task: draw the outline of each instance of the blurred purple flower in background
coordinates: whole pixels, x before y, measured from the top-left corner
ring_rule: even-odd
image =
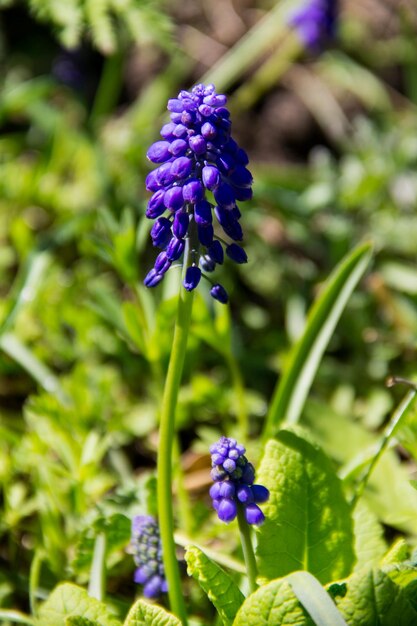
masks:
[[[143,593],[145,597],[150,598],[158,597],[162,593],[167,592],[167,585],[162,558],[162,548],[158,524],[152,516],[148,515],[138,515],[132,521],[132,536],[129,551],[133,556],[137,568],[134,574],[134,581],[139,584],[143,585]]]
[[[338,0],[307,0],[301,7],[290,15],[288,22],[296,31],[305,47],[314,52],[320,51],[327,43],[335,38],[337,29],[338,13]]]

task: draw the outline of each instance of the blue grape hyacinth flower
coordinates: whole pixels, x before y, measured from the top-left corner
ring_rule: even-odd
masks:
[[[249,462],[245,456],[246,451],[243,445],[237,443],[235,439],[223,437],[210,448],[212,465],[211,476],[214,482],[209,492],[212,499],[212,503],[220,520],[227,523],[232,521],[237,517],[239,507],[243,508],[245,518],[248,524],[261,525],[265,517],[258,504],[268,501],[269,493],[267,488],[261,485],[254,484],[255,472],[253,465]]]
[[[298,34],[304,46],[313,52],[317,52],[321,50],[325,44],[334,39],[336,35],[338,16],[338,0],[308,0],[300,8],[291,14],[288,21],[289,25],[293,27]]]
[[[204,272],[212,273],[218,264],[223,264],[225,250],[227,256],[238,264],[247,262],[246,253],[238,243],[244,238],[240,221],[241,214],[236,203],[252,198],[252,176],[247,168],[248,158],[246,153],[231,136],[230,114],[226,106],[227,99],[225,95],[217,94],[214,85],[197,84],[189,91],[181,91],[176,98],[168,100],[171,121],[163,126],[160,132],[162,139],[152,144],[147,153],[148,159],[159,166],[146,177],[146,189],[154,193],[147,204],[146,216],[155,221],[151,230],[152,244],[162,250],[144,281],[145,286],[152,287],[157,285],[174,262],[180,261],[189,245],[184,282],[185,289],[191,291],[197,287]],[[223,303],[228,302],[228,294],[220,284],[214,283],[210,292],[213,298]]]
[[[162,558],[162,547],[158,525],[154,517],[147,515],[138,515],[132,521],[132,534],[130,546],[130,552],[133,556],[137,568],[134,574],[134,581],[139,584],[143,585],[143,595],[148,598],[155,598],[168,591]]]

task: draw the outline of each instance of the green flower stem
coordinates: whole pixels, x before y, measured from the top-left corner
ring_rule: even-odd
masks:
[[[246,566],[249,584],[250,593],[253,593],[258,587],[256,581],[258,573],[257,570],[257,566],[251,538],[251,529],[245,518],[244,514],[243,507],[239,505],[238,510],[238,522],[244,558]]]
[[[194,517],[188,491],[185,486],[185,478],[181,463],[181,457],[178,437],[176,436],[174,440],[174,445],[173,454],[175,470],[175,476],[177,489],[178,505],[180,517],[182,522],[182,526],[185,532],[188,536],[192,537],[194,533]]]
[[[172,611],[180,618],[183,624],[187,625],[187,617],[182,593],[179,569],[175,549],[172,492],[172,462],[175,433],[175,417],[178,394],[182,376],[192,309],[193,293],[181,288],[178,301],[178,307],[173,342],[161,407],[157,470],[157,489],[159,522],[163,553],[163,560],[168,587],[169,599]],[[184,262],[184,269],[188,264],[188,251],[186,251]]]

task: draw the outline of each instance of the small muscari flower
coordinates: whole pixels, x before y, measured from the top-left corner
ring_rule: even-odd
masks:
[[[225,437],[221,437],[210,449],[212,464],[211,476],[214,482],[210,490],[213,506],[220,520],[229,523],[236,518],[239,507],[243,508],[247,523],[258,525],[264,521],[265,517],[258,504],[268,501],[269,493],[267,488],[261,485],[253,484],[255,479],[255,472],[253,466],[245,456],[245,448],[234,439]]]
[[[200,271],[213,272],[218,264],[223,264],[225,250],[228,257],[237,263],[247,263],[247,257],[242,247],[234,243],[243,239],[243,232],[239,222],[241,215],[236,202],[252,198],[252,176],[247,167],[248,157],[231,136],[230,114],[226,106],[227,99],[225,95],[217,94],[214,85],[197,84],[191,91],[181,91],[177,97],[168,101],[171,122],[164,124],[160,132],[162,140],[155,142],[147,152],[148,159],[159,166],[146,177],[146,188],[153,193],[148,203],[145,216],[156,221],[151,230],[152,244],[163,251],[144,280],[145,286],[154,287],[161,281],[173,262],[182,259],[187,240],[190,247],[189,261],[185,272],[184,287],[190,291],[196,288],[202,275]],[[224,288],[216,282],[210,292],[213,298],[224,304],[229,300]],[[218,235],[213,223],[213,212],[220,227],[231,242],[227,243]]]
[[[137,567],[134,574],[134,581],[139,584],[143,585],[143,593],[145,597],[150,598],[158,597],[162,593],[167,592],[167,585],[162,558],[162,546],[157,522],[151,515],[138,515],[132,521],[132,533],[130,549]]]
[[[326,43],[334,39],[336,35],[338,12],[338,0],[308,0],[301,7],[290,15],[288,23],[294,28],[301,40],[304,46],[313,52],[320,51]]]

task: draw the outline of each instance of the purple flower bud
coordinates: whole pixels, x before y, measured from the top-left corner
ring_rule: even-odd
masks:
[[[219,497],[225,498],[229,498],[230,499],[234,497],[236,492],[236,488],[234,484],[230,481],[225,481],[218,483],[219,487]]]
[[[166,218],[160,216],[155,222],[151,230],[151,235],[153,242],[154,246],[162,248],[166,245],[171,237],[171,222]]]
[[[289,25],[293,27],[304,45],[313,52],[319,52],[327,42],[334,38],[336,34],[338,11],[338,4],[337,0],[310,0],[292,13],[289,19]]]
[[[213,107],[224,107],[227,101],[227,97],[224,95],[213,95],[215,94],[207,96],[203,99],[204,104],[207,104]]]
[[[158,274],[154,268],[152,268],[148,273],[144,280],[144,285],[147,287],[155,287],[163,279],[164,275],[165,274]]]
[[[172,263],[172,262],[167,256],[166,252],[162,252],[156,257],[154,268],[158,274],[164,274],[170,267]]]
[[[154,192],[160,189],[161,185],[158,183],[156,173],[156,169],[148,174],[145,180],[146,189],[149,191],[153,191]]]
[[[200,256],[200,268],[205,272],[206,272],[210,273],[214,271],[216,267],[216,263],[209,257],[206,255],[202,256]]]
[[[250,503],[244,506],[244,510],[245,514],[245,518],[248,524],[260,525],[264,522],[265,518],[264,514],[258,506],[254,503]]]
[[[196,203],[194,207],[194,212],[195,220],[197,224],[212,224],[212,206],[205,200]]]
[[[181,156],[185,154],[188,148],[188,146],[187,142],[182,139],[176,139],[169,144],[169,151],[173,156],[177,157]]]
[[[182,124],[177,124],[174,129],[173,134],[175,137],[180,138],[187,134],[187,127]]]
[[[185,110],[181,115],[181,119],[180,122],[185,125],[185,126],[190,128],[194,124],[196,120],[196,116],[194,112]]]
[[[224,522],[229,523],[235,519],[237,515],[237,505],[234,500],[223,498],[221,501],[217,511],[219,519]]]
[[[218,205],[223,207],[227,209],[230,209],[234,207],[236,202],[235,195],[234,195],[232,187],[226,183],[221,183],[217,188],[213,190],[213,194]]]
[[[220,493],[221,485],[224,483],[219,482],[215,482],[211,487],[209,491],[209,494],[212,499],[217,499],[220,497]]]
[[[229,175],[234,170],[236,166],[236,162],[234,158],[228,153],[224,153],[219,156],[217,160],[217,164],[219,168],[224,174]]]
[[[251,188],[232,187],[237,201],[246,201],[251,199],[253,195],[253,192]]]
[[[165,161],[170,158],[170,150],[169,152],[170,144],[166,141],[158,141],[152,144],[147,153],[147,157],[151,162],[158,163],[166,162]]]
[[[154,598],[160,595],[162,588],[161,590],[163,580],[159,575],[155,575],[144,585],[143,592],[144,596],[149,599]]]
[[[224,231],[229,237],[235,241],[241,241],[243,238],[243,232],[240,224],[235,220],[230,220],[230,221],[222,225]]]
[[[211,296],[215,299],[221,303],[226,304],[228,301],[228,295],[225,289],[219,284],[215,284],[210,291]]]
[[[210,117],[214,112],[213,106],[212,108],[211,106],[204,104],[203,104],[198,107],[198,109],[199,113],[204,117]]]
[[[146,217],[151,218],[149,219],[154,219],[160,216],[165,211],[164,198],[165,192],[162,190],[157,190],[153,195],[148,202],[148,207],[146,211]]]
[[[239,187],[251,187],[252,183],[253,183],[253,179],[252,175],[248,169],[243,166],[238,165],[232,174],[230,174],[230,180],[233,185]]]
[[[240,485],[237,489],[236,495],[238,500],[242,503],[249,503],[254,501],[254,498],[250,486],[246,485],[242,484],[244,485]]]
[[[168,111],[172,112],[181,113],[183,110],[183,103],[181,100],[175,99],[169,99],[168,102],[167,107]]]
[[[171,171],[174,176],[178,179],[182,179],[188,177],[191,172],[192,168],[192,162],[190,158],[184,157],[179,157],[172,162]]]
[[[226,253],[231,259],[237,263],[242,264],[248,261],[246,253],[240,245],[233,243],[226,247]]]
[[[222,247],[221,243],[217,240],[216,240],[212,242],[212,243],[208,248],[207,252],[210,257],[214,261],[219,264],[223,264],[224,256],[223,248]]]
[[[161,129],[160,133],[163,138],[169,140],[173,138],[174,137],[174,133],[176,126],[177,125],[171,122],[164,125]]]
[[[219,185],[221,181],[220,171],[214,166],[208,165],[203,167],[202,174],[202,179],[204,184],[207,189],[212,190],[216,189]]]
[[[225,460],[223,464],[223,468],[229,473],[233,473],[236,469],[236,462],[229,458]]]
[[[203,246],[209,247],[213,241],[213,237],[214,233],[213,226],[210,224],[197,224],[198,239]]]
[[[206,122],[202,125],[201,129],[201,133],[203,137],[207,140],[212,140],[216,137],[217,133],[216,127],[211,123],[210,122]]]
[[[244,468],[243,473],[241,479],[242,483],[249,485],[252,485],[255,477],[255,472],[252,464],[248,462]]]
[[[183,192],[181,187],[173,186],[165,192],[164,197],[164,203],[165,207],[173,211],[176,211],[182,208],[184,204]]]
[[[262,485],[258,485],[256,484],[251,486],[253,496],[256,503],[262,503],[266,502],[269,498],[269,490],[265,487]]]
[[[180,258],[183,253],[185,245],[184,240],[173,237],[168,245],[166,250],[166,254],[169,260],[174,261]]]
[[[197,155],[201,155],[205,153],[206,151],[206,142],[204,138],[200,135],[194,135],[196,136],[191,136],[189,139],[189,146],[193,152]]]
[[[183,196],[185,201],[195,204],[197,202],[203,199],[204,193],[204,189],[202,184],[198,179],[193,179],[184,185],[183,190]]]
[[[249,163],[249,159],[246,152],[241,148],[239,148],[236,154],[235,158],[237,162],[238,163],[243,166],[245,166]]]
[[[173,223],[172,233],[179,239],[183,239],[186,236],[188,228],[189,222],[189,216],[187,213],[178,211],[175,215]]]
[[[156,178],[161,187],[165,187],[173,183],[175,179],[175,177],[172,172],[172,162],[166,162],[159,167],[155,170],[156,174]]]
[[[195,266],[191,266],[187,268],[185,276],[183,283],[186,290],[191,291],[196,288],[200,281],[201,277],[201,270]]]

